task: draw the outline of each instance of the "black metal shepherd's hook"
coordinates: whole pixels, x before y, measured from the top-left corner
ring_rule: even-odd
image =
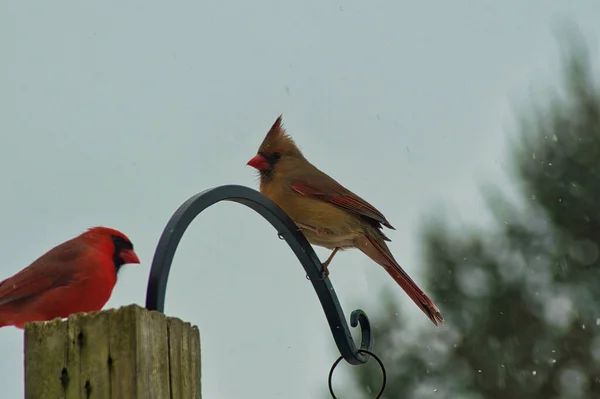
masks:
[[[313,249],[296,225],[280,207],[257,191],[244,186],[234,185],[226,185],[206,190],[192,197],[182,204],[168,222],[159,241],[152,263],[147,291],[146,308],[163,312],[167,282],[172,261],[177,247],[185,231],[194,218],[207,208],[221,201],[233,201],[244,205],[254,210],[271,223],[291,248],[304,268],[318,296],[328,321],[332,333],[341,355],[347,362],[354,365],[366,363],[373,345],[373,341],[369,319],[362,310],[354,310],[351,314],[350,321],[353,328],[360,324],[361,332],[361,341],[360,350],[356,348],[343,312],[329,278],[322,279],[322,265]]]

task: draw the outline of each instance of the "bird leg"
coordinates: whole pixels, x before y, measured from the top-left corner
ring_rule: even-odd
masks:
[[[328,267],[331,261],[340,248],[336,247],[326,261],[322,263],[322,275],[320,279],[321,281],[328,277],[329,273]],[[328,234],[326,229],[322,228],[317,228],[297,222],[296,224],[299,228],[300,232],[302,229],[314,232],[318,236],[323,236]]]
[[[322,263],[323,273],[322,271],[323,276],[322,279],[328,277],[329,273],[328,267],[331,261],[335,255],[340,249],[339,247],[336,247],[326,261]]]
[[[303,230],[302,229],[314,232],[317,236],[323,236],[327,234],[327,230],[323,228],[318,228],[300,223],[296,223],[296,224],[299,228],[299,230]]]

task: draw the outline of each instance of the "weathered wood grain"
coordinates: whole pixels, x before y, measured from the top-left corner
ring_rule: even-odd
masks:
[[[135,305],[94,313],[72,315],[69,319],[27,324],[25,328],[25,399],[201,399],[200,350],[200,341],[198,328],[175,318],[169,318],[158,312],[149,311]]]

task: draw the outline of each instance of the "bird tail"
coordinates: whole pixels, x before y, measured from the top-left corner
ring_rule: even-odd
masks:
[[[430,319],[436,326],[444,324],[444,320],[438,308],[434,303],[417,285],[396,261],[386,244],[383,237],[380,237],[381,234],[378,229],[373,235],[366,234],[358,240],[358,248],[373,260],[384,268],[397,283]]]

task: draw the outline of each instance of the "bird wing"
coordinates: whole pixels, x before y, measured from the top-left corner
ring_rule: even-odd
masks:
[[[295,191],[300,194],[324,201],[346,210],[371,219],[382,224],[391,229],[395,229],[387,220],[383,214],[362,198],[347,189],[326,174],[322,173],[323,176],[319,176],[313,179],[293,179],[289,186]]]
[[[29,266],[13,276],[1,282],[0,283],[0,306],[10,303],[25,301],[33,298],[42,293],[52,289],[68,285],[75,277],[77,273],[76,260],[80,253],[80,248],[68,242],[51,250],[35,261]]]

